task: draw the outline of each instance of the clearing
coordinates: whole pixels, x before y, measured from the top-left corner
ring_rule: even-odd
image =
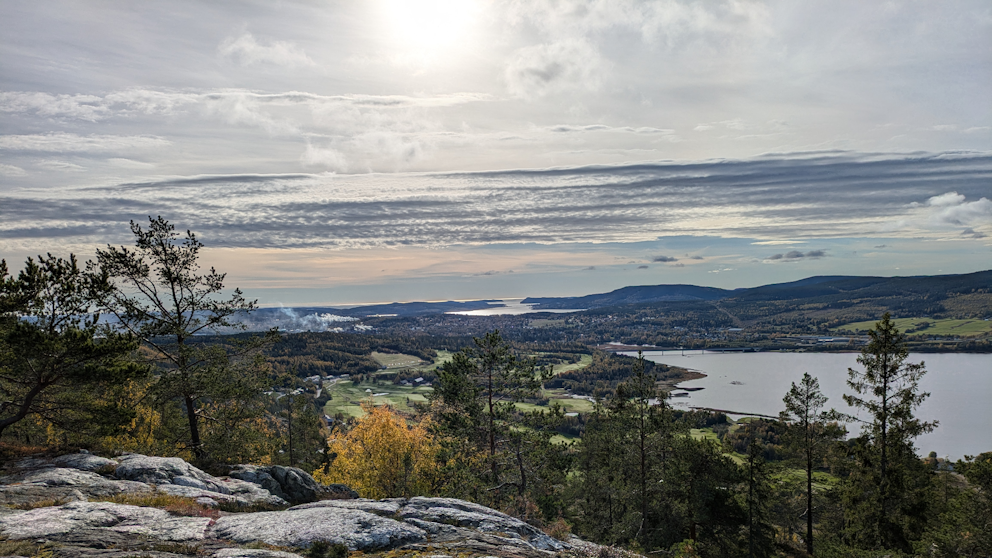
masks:
[[[992,320],[972,319],[942,319],[920,318],[897,318],[892,320],[898,329],[905,334],[916,335],[955,336],[974,336],[992,334]],[[876,321],[862,321],[848,324],[834,328],[833,331],[845,330],[852,331],[866,331],[875,327]]]

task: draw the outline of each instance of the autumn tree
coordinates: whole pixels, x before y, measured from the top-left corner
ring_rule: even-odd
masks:
[[[246,420],[246,413],[259,411],[258,401],[266,382],[267,367],[258,351],[262,346],[275,340],[273,331],[265,339],[253,338],[224,344],[197,342],[195,336],[244,328],[234,317],[256,308],[256,301],[247,301],[238,288],[226,299],[222,297],[225,275],[212,268],[202,273],[199,258],[203,245],[191,231],[181,236],[167,220],[151,217],[147,230],[132,220],[131,230],[135,238],[134,248],[108,246],[97,252],[97,263],[90,268],[91,274],[108,276],[116,287],[102,293],[100,308],[116,317],[120,326],[141,340],[152,362],[158,364],[161,375],[155,390],[162,401],[175,400],[183,407],[186,423],[186,445],[199,459],[207,455],[201,430],[202,420],[213,421],[219,428],[211,429],[224,439],[231,440],[238,425]]]
[[[830,444],[845,435],[845,430],[836,424],[841,416],[833,409],[823,410],[828,399],[820,390],[818,379],[805,372],[800,384],[792,383],[789,391],[784,398],[785,410],[782,414],[782,419],[790,424],[786,431],[786,436],[789,447],[797,455],[806,473],[805,502],[806,535],[804,540],[807,553],[812,556],[814,552],[813,534],[814,516],[813,470],[822,464]]]
[[[387,406],[375,406],[370,400],[361,406],[366,413],[347,434],[337,429],[328,441],[329,449],[337,455],[328,467],[314,470],[315,479],[325,484],[344,483],[357,491],[365,498],[380,499],[390,497],[406,497],[430,495],[437,478],[438,467],[436,462],[437,444],[428,432],[429,418],[413,426],[408,426],[403,418]]]
[[[858,359],[864,371],[849,369],[847,384],[855,393],[843,395],[848,405],[867,413],[862,434],[856,441],[854,453],[860,467],[854,470],[846,486],[849,532],[849,538],[861,546],[910,551],[912,539],[919,534],[925,515],[925,500],[926,474],[915,452],[913,439],[921,434],[931,432],[938,422],[925,422],[915,416],[914,411],[930,394],[919,390],[919,381],[926,372],[924,363],[907,363],[908,353],[904,337],[886,313],[869,333],[870,339]]]
[[[0,262],[0,405],[0,433],[31,416],[76,431],[102,427],[105,433],[128,421],[130,410],[113,404],[113,398],[104,396],[116,386],[143,375],[145,370],[127,358],[137,345],[131,336],[100,325],[98,315],[92,313],[95,298],[111,289],[106,276],[85,274],[72,254],[67,260],[49,255],[26,261],[25,268],[15,277],[10,276],[5,260]]]

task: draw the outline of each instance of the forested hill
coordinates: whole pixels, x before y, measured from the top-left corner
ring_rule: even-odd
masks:
[[[859,299],[914,295],[926,298],[940,299],[958,294],[964,294],[978,291],[987,292],[992,286],[992,270],[966,274],[931,276],[890,277],[832,276],[816,276],[792,282],[767,285],[751,288],[730,290],[689,285],[666,285],[626,287],[607,293],[575,297],[526,298],[523,302],[536,304],[535,309],[589,309],[656,302],[731,300],[744,302],[757,301],[776,301],[826,297],[839,294],[846,299]]]
[[[625,287],[605,294],[593,294],[580,297],[549,298],[527,298],[522,301],[526,304],[538,304],[535,308],[544,309],[588,309],[629,304],[669,301],[718,300],[732,295],[734,291],[710,287],[705,287],[678,284],[678,285],[638,286]]]

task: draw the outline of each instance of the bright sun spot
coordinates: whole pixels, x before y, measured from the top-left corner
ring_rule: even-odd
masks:
[[[382,0],[389,24],[390,39],[400,47],[419,51],[419,54],[438,55],[440,51],[452,48],[467,38],[468,31],[479,10],[479,3],[469,0]]]

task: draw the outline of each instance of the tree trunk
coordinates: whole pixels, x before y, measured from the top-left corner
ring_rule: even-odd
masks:
[[[191,445],[194,455],[198,458],[202,458],[205,454],[201,444],[198,428],[198,420],[195,409],[195,404],[192,398],[188,396],[184,396],[190,430]]]

